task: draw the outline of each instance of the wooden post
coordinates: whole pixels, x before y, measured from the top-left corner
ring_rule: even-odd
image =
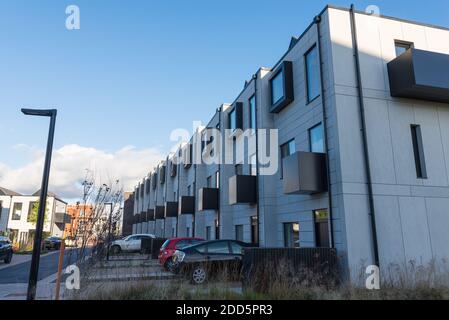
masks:
[[[60,291],[62,272],[64,259],[65,245],[65,240],[62,240],[60,248],[60,253],[59,258],[58,269],[56,285],[56,289],[55,300],[59,300],[60,296]]]

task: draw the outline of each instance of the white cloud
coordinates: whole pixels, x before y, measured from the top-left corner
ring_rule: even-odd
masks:
[[[114,152],[108,152],[93,148],[85,147],[74,144],[64,146],[54,151],[53,156],[49,189],[64,199],[78,199],[82,195],[80,184],[84,179],[87,169],[93,171],[98,178],[105,182],[117,179],[121,181],[125,190],[133,190],[134,185],[139,181],[163,158],[163,154],[156,149],[138,149],[132,146],[128,146]],[[34,157],[30,162],[20,168],[11,168],[0,162],[0,186],[25,194],[31,194],[40,188],[44,159],[44,151],[21,145],[16,149],[30,149]]]

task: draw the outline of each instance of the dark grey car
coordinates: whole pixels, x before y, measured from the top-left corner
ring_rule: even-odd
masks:
[[[4,237],[0,237],[0,261],[2,260],[7,264],[11,263],[11,262],[13,255],[13,248],[11,242],[8,238]]]
[[[210,241],[183,248],[176,251],[173,259],[175,266],[173,270],[177,273],[185,274],[194,284],[201,284],[213,277],[219,275],[225,276],[227,280],[239,277],[242,265],[243,249],[252,246],[243,242],[232,240],[217,240],[215,241]]]

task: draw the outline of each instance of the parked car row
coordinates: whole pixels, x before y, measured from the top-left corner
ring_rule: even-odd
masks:
[[[12,260],[13,254],[13,247],[11,241],[6,237],[0,236],[0,261],[3,260],[5,264],[10,264]]]
[[[236,278],[240,273],[242,266],[243,249],[252,246],[243,242],[232,240],[223,240],[205,241],[201,239],[193,238],[176,238],[167,240],[161,248],[159,256],[159,262],[165,269],[177,274],[183,274],[194,284],[202,284],[218,275],[224,276],[228,279]],[[227,272],[227,274],[222,273]]]

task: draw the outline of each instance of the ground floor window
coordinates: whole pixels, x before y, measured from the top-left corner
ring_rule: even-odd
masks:
[[[174,226],[172,229],[172,236],[173,238],[176,237],[176,229]]]
[[[293,222],[289,223],[284,223],[284,246],[287,248],[296,248],[300,247],[299,238],[299,223]]]
[[[251,218],[251,242],[252,244],[257,245],[259,244],[259,231],[258,233],[259,226],[258,217],[256,216],[252,217]]]
[[[215,239],[218,240],[219,238],[220,233],[219,228],[219,220],[217,219],[215,219]]]
[[[242,225],[236,225],[235,228],[235,239],[238,241],[244,241],[244,226]]]
[[[330,247],[329,230],[329,221],[328,210],[326,209],[322,209],[320,210],[315,210],[314,213],[315,235],[315,243],[316,247],[319,247],[326,248]]]
[[[212,227],[208,226],[206,228],[206,240],[212,240],[211,237],[211,228]]]
[[[186,229],[186,236],[188,237],[192,236],[190,234],[190,229],[188,226]]]

